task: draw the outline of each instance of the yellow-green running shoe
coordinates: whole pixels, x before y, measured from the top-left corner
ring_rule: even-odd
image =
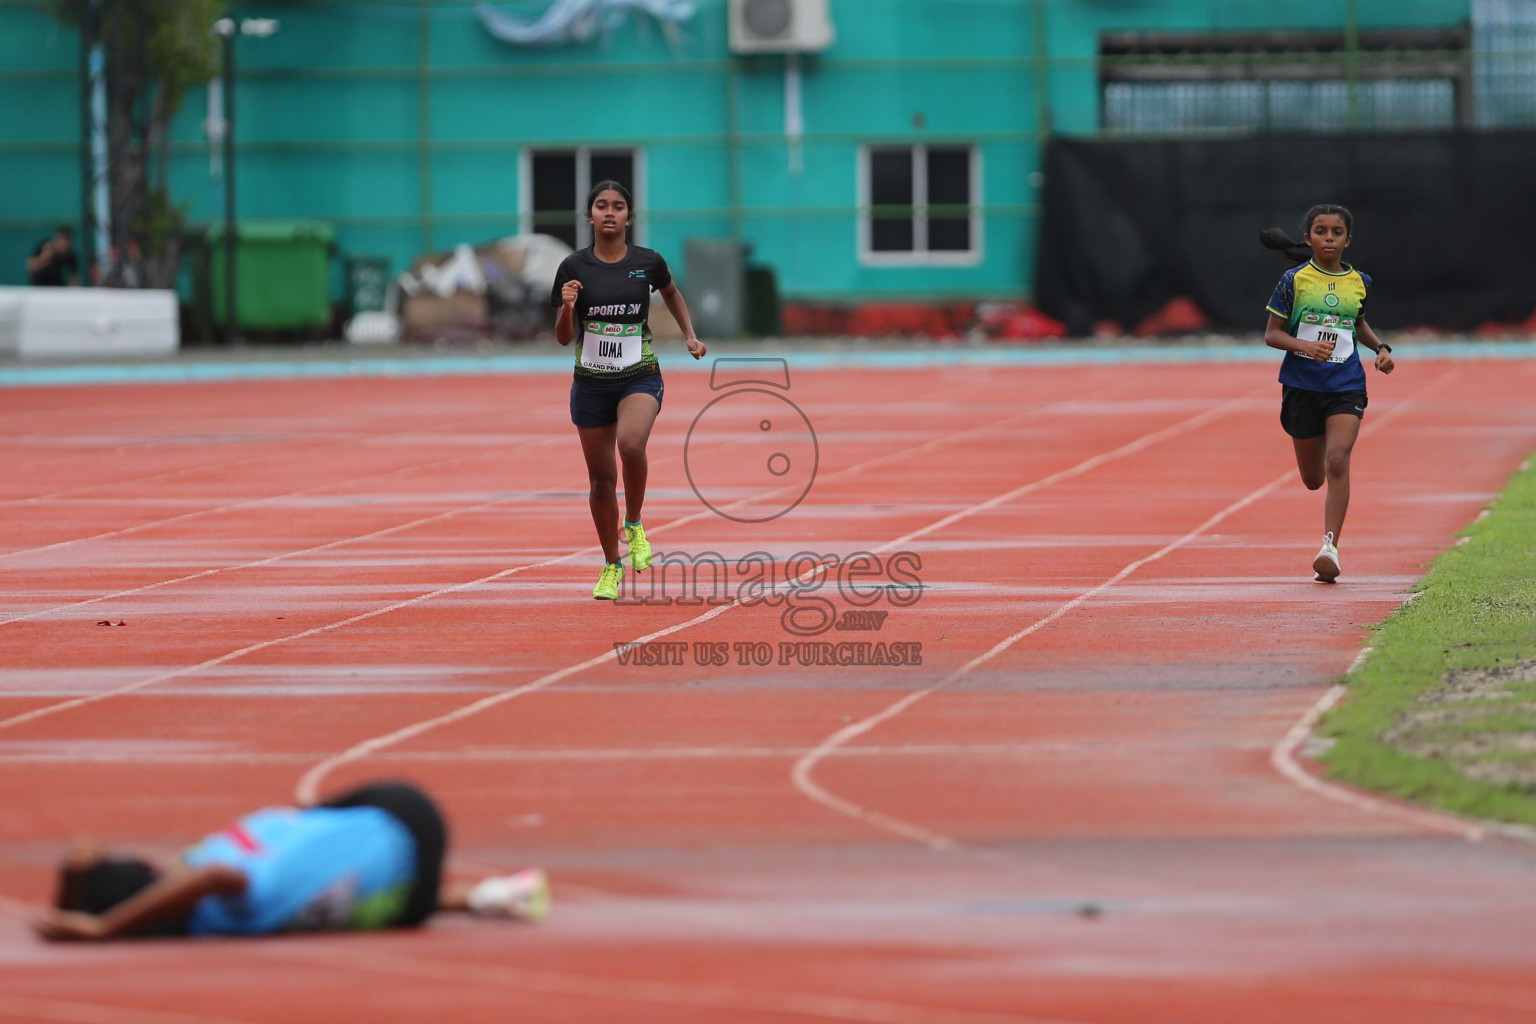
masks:
[[[593,591],[593,598],[600,600],[613,600],[617,598],[624,571],[621,562],[605,563],[598,582]]]
[[[647,569],[652,565],[652,549],[645,536],[643,526],[639,523],[631,524],[625,523],[624,530],[630,554],[632,568],[637,572]]]

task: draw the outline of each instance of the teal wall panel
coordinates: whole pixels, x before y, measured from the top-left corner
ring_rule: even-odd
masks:
[[[78,156],[75,148],[50,147],[48,151],[11,153],[0,150],[0,162],[4,168],[4,187],[0,187],[0,220],[29,221],[45,226],[77,219],[81,195]]]
[[[35,5],[13,2],[0,4],[0,58],[0,67],[8,76],[21,73],[62,68],[74,72],[78,62],[78,37],[74,32],[50,18]]]
[[[243,142],[348,142],[409,141],[417,138],[418,102],[416,83],[412,80],[387,79],[367,82],[364,88],[358,82],[281,80],[240,82],[236,97],[238,138]],[[199,89],[186,109],[196,117],[182,117],[183,124],[200,136],[200,118],[206,110],[206,94]]]
[[[265,16],[280,19],[279,33],[267,38],[240,38],[237,65],[244,70],[293,69],[342,77],[351,69],[412,67],[418,62],[420,46],[420,18],[415,7],[380,5],[358,6],[345,3],[240,5],[242,16]]]
[[[434,156],[431,172],[432,210],[440,217],[459,217],[495,213],[504,219],[509,215],[515,225],[519,212],[519,160],[516,151],[509,149],[493,152],[446,152]]]
[[[1014,54],[1030,44],[1033,23],[1031,1],[993,2],[986,0],[896,0],[890,3],[873,0],[831,0],[831,16],[838,35],[834,53],[838,58],[884,58],[920,54],[951,57],[967,57]]]
[[[890,70],[827,72],[827,81],[816,80],[807,90],[806,113],[808,130],[882,134],[965,133],[975,135],[1003,130],[1025,130],[1035,128],[1032,81],[1024,72],[983,68],[961,74],[945,70]],[[782,130],[781,88],[764,111],[770,130]]]
[[[72,78],[66,87],[49,81],[26,80],[9,83],[4,88],[6,96],[4,110],[0,117],[0,142],[29,142],[77,144],[80,132],[78,95]]]
[[[312,219],[370,217],[394,217],[419,213],[420,197],[417,160],[414,153],[375,153],[273,152],[258,148],[239,154],[239,212],[242,217]]]

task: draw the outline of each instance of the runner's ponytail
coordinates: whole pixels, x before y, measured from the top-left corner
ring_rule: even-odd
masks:
[[[1259,231],[1259,241],[1267,248],[1281,252],[1293,264],[1301,264],[1311,259],[1313,254],[1309,245],[1292,239],[1279,228],[1266,228]],[[1309,209],[1303,218],[1301,225],[1302,237],[1306,238],[1316,217],[1327,214],[1338,215],[1343,220],[1347,236],[1352,236],[1353,215],[1346,207],[1336,204],[1318,204]]]
[[[1278,228],[1273,227],[1258,230],[1260,243],[1267,248],[1281,252],[1292,264],[1303,264],[1311,258],[1312,252],[1309,246],[1295,241]]]

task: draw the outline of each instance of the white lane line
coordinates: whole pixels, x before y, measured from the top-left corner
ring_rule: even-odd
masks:
[[[1098,594],[1112,587],[1142,567],[1182,547],[1224,519],[1257,501],[1291,478],[1293,471],[1288,471],[1223,509],[1196,528],[1151,554],[1128,564],[1113,576],[1061,605],[1049,614],[997,643],[989,650],[975,657],[935,684],[909,694],[877,713],[841,729],[796,762],[791,771],[791,779],[796,789],[814,801],[845,815],[935,849],[950,849],[958,844],[953,838],[907,821],[895,818],[834,794],[815,781],[812,775],[819,762],[851,741],[899,715],[913,705],[958,680],[974,669],[1003,653],[1019,641],[1055,622]]]
[[[334,769],[438,727],[461,720],[515,698],[547,688],[563,679],[618,658],[615,648],[580,663],[542,676],[528,683],[489,696],[451,712],[366,740],[314,766],[302,776],[295,791],[301,806],[318,801],[320,782]],[[999,496],[975,504],[873,549],[872,553],[881,553],[955,522],[1051,484],[1085,473],[1108,461],[1138,452],[1155,443],[1196,429],[1248,403],[1252,393],[1166,427]],[[692,618],[630,641],[637,644],[649,642],[713,619],[740,604],[740,594],[735,599]],[[910,458],[911,450],[870,460],[870,464],[897,457]],[[710,513],[705,510],[668,525],[675,525]],[[841,473],[851,473],[855,467],[849,467]],[[815,566],[800,577],[814,573]]]
[[[632,761],[764,759],[785,760],[803,757],[814,748],[806,746],[722,746],[709,747],[494,749],[380,752],[375,759],[388,762],[459,763],[490,762],[628,762]],[[1190,750],[1189,744],[1158,741],[1085,740],[1029,742],[1006,744],[911,744],[849,747],[838,752],[840,757],[979,757],[1019,759],[1077,753],[1097,759],[1139,755],[1146,750]],[[140,752],[126,751],[95,753],[88,750],[68,750],[0,753],[0,764],[195,764],[214,765],[312,763],[327,756],[325,752],[274,752],[252,751],[206,752]]]
[[[848,996],[604,976],[492,964],[455,963],[426,958],[312,943],[303,950],[282,950],[273,945],[252,952],[275,960],[427,979],[440,982],[481,985],[585,999],[693,1007],[730,1013],[777,1014],[795,1017],[880,1024],[1088,1024],[1080,1020],[962,1010]]]
[[[83,537],[0,553],[0,561],[64,548],[90,542],[131,535],[139,532],[221,513],[256,507],[342,486],[378,479],[416,470],[427,469],[496,454],[505,454],[505,450],[490,449],[427,463],[420,463],[358,477],[336,480],[294,491],[223,504]],[[521,444],[515,448],[548,446],[562,442],[563,438],[552,437]]]
[[[1347,686],[1336,682],[1301,717],[1271,751],[1271,764],[1280,775],[1309,792],[1371,814],[1393,817],[1432,831],[1447,832],[1472,842],[1481,841],[1491,833],[1526,842],[1536,841],[1536,829],[1497,821],[1467,819],[1454,815],[1381,799],[1326,780],[1307,771],[1296,759],[1297,752],[1309,739],[1318,721],[1347,694]],[[1373,648],[1366,646],[1358,654],[1346,672],[1347,678],[1365,663]],[[1441,387],[1459,372],[1452,370],[1431,386]],[[1378,425],[1400,410],[1395,409],[1377,421]],[[1485,508],[1476,517],[1479,521],[1489,513]],[[1456,544],[1464,543],[1471,538],[1461,538]],[[1419,594],[1414,593],[1407,600],[1414,600]]]
[[[452,427],[457,427],[502,417],[504,413],[499,412],[473,416],[444,425],[378,434],[362,434],[301,449],[295,452],[279,452],[193,466],[146,476],[106,482],[25,498],[0,500],[0,506],[36,504],[91,491],[169,479],[189,474],[275,459],[289,459],[335,448],[419,435],[432,436]]]
[[[1140,568],[1184,546],[1215,525],[1270,493],[1294,476],[1290,469],[1215,514],[1190,532],[1148,556],[1129,563],[1115,575],[1060,606],[1056,610],[995,645],[934,685],[907,695],[880,712],[839,730],[794,765],[791,771],[792,784],[807,797],[839,813],[937,850],[950,850],[960,845],[954,838],[916,824],[880,812],[834,794],[815,781],[812,774],[816,765],[848,742],[901,714],[908,708],[1010,648],[1020,640],[1053,623],[1094,596],[1114,586]],[[1409,399],[1373,422],[1378,428],[1414,406]],[[1454,369],[1431,383],[1428,388],[1441,388],[1460,372]]]
[[[1328,688],[1271,750],[1270,763],[1278,773],[1304,790],[1370,814],[1394,818],[1431,831],[1446,832],[1472,842],[1478,842],[1493,834],[1527,842],[1536,841],[1536,828],[1485,819],[1465,818],[1450,812],[1433,810],[1374,796],[1340,783],[1333,782],[1306,769],[1296,756],[1311,737],[1317,724],[1348,692],[1348,686],[1338,682]],[[1347,671],[1346,678],[1364,664],[1373,648],[1365,646]]]
[[[75,708],[135,692],[229,662],[264,649],[318,635],[439,597],[489,584],[522,572],[563,563],[601,551],[601,545],[593,545],[551,559],[508,568],[473,580],[428,592],[325,625],[262,641],[204,661],[97,693],[34,709],[0,721],[0,731]],[[707,508],[649,530],[651,536],[715,514]],[[953,441],[998,429],[998,423],[981,428],[970,428],[931,442]],[[887,461],[907,452],[888,454],[828,475],[832,478],[865,465]],[[793,483],[732,504],[728,509],[800,486]],[[1009,420],[1047,415],[1057,404],[1018,414]],[[503,700],[532,691],[520,687],[504,692]],[[545,679],[537,689],[552,680]]]
[[[1324,780],[1305,770],[1295,759],[1296,751],[1308,740],[1315,725],[1348,691],[1344,684],[1334,684],[1310,707],[1271,751],[1270,763],[1279,774],[1304,790],[1367,813],[1392,817],[1431,831],[1448,832],[1470,841],[1481,841],[1487,834],[1483,827],[1448,815],[1381,800]]]
[[[159,1009],[146,1010],[73,1000],[22,996],[0,993],[0,1013],[15,1019],[43,1020],[65,1024],[253,1024],[251,1020],[182,1013]]]
[[[157,448],[163,445],[159,442],[140,445],[125,444],[96,448],[71,448],[54,458],[42,458],[19,464],[7,465],[7,472],[13,474],[38,466],[45,465],[55,472],[62,468],[69,468],[64,464],[82,461],[93,457],[113,455],[125,451]],[[0,445],[15,444],[13,438],[0,438]]]
[[[508,503],[519,502],[538,495],[559,493],[562,488],[546,488],[514,497],[502,498],[450,510],[365,534],[343,538],[322,544],[240,564],[214,567],[194,573],[88,599],[0,619],[0,626],[66,612],[103,602],[224,573],[270,565],[284,560],[386,536],[430,523],[484,510]],[[483,457],[485,452],[440,461],[413,465],[377,474],[340,481],[309,489],[316,490],[341,484],[350,484],[411,471],[433,469],[452,463]],[[188,514],[189,517],[282,499],[310,492],[303,491]],[[551,440],[525,443],[514,447],[511,452],[526,447],[538,447],[555,443]],[[144,527],[135,527],[121,532],[130,532]],[[163,520],[151,525],[159,525],[170,520]]]
[[[533,495],[558,493],[569,488],[553,487],[512,498],[500,499],[450,511],[365,535],[335,541],[314,547],[239,565],[219,567],[70,604],[0,619],[0,626],[86,606],[108,600],[140,593],[161,587],[208,577],[223,572],[263,566],[284,559],[325,550],[357,541],[372,539],[415,526],[463,514],[482,510],[508,502],[521,501]],[[333,482],[303,491],[250,501],[236,505],[221,506],[216,509],[205,509],[177,517],[177,520],[262,502],[282,500],[342,483],[349,484],[421,469],[428,469],[494,454],[505,454],[510,451],[564,442],[564,436],[516,444],[510,448],[497,448],[439,461],[403,467],[368,476]],[[1007,423],[1039,415],[1039,411],[1017,415],[984,428],[973,428],[965,434],[994,432]],[[79,540],[93,540],[135,531],[176,520],[159,520],[153,523]],[[666,524],[651,531],[653,535],[667,528],[696,520],[701,514],[696,514],[675,523]],[[881,458],[827,475],[827,479],[885,460]],[[0,555],[0,559],[16,555],[45,549],[35,548]],[[768,492],[757,499],[790,490],[789,485]],[[930,441],[908,452],[921,451],[935,442]],[[576,554],[590,553],[600,549],[592,546]],[[740,442],[733,441],[716,447],[728,447]],[[55,546],[62,546],[80,541],[68,541]],[[672,460],[663,458],[658,464]],[[744,504],[745,500],[729,506]]]

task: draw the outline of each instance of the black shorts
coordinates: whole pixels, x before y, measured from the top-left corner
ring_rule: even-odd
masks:
[[[573,380],[570,395],[570,407],[572,422],[579,427],[601,427],[613,425],[617,420],[617,409],[620,401],[631,394],[642,393],[654,396],[660,406],[664,388],[662,375],[657,371],[634,378],[611,383],[577,379]]]
[[[323,807],[338,808],[369,806],[384,810],[401,822],[412,835],[416,849],[416,870],[413,884],[404,908],[391,926],[418,926],[437,909],[448,839],[446,824],[439,810],[426,794],[411,784],[400,782],[378,782],[365,785],[319,804]]]
[[[1280,420],[1286,433],[1296,439],[1309,439],[1324,435],[1327,417],[1346,413],[1361,418],[1368,403],[1366,391],[1362,390],[1339,392],[1322,392],[1282,385],[1282,405]]]

